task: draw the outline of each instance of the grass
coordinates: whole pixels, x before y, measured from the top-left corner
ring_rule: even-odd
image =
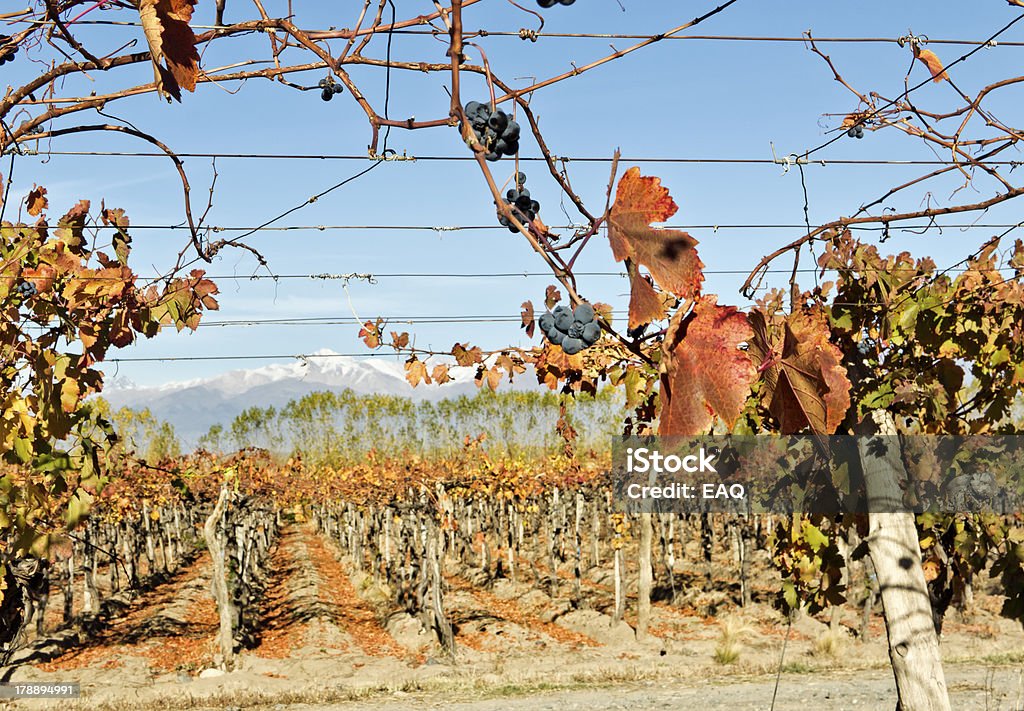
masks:
[[[747,637],[753,633],[753,629],[739,618],[734,617],[725,619],[721,624],[721,631],[718,643],[713,654],[713,660],[722,665],[734,664],[739,659],[742,649],[742,638]]]
[[[981,657],[981,661],[986,664],[996,665],[996,666],[1024,664],[1024,651],[1013,651],[1002,653],[992,654]]]
[[[817,655],[833,659],[836,658],[845,646],[846,637],[841,630],[835,630],[829,629],[818,636],[814,643],[814,650]]]

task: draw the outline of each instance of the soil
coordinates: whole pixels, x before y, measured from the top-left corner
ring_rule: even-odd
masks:
[[[0,702],[2,708],[128,710],[167,709],[462,709],[466,711],[604,709],[769,709],[778,686],[774,709],[894,709],[896,700],[881,618],[873,616],[867,640],[856,640],[850,632],[860,627],[860,610],[846,609],[832,632],[825,617],[802,616],[789,628],[784,617],[762,600],[741,611],[728,603],[730,591],[686,589],[672,606],[662,600],[653,605],[652,635],[638,642],[631,617],[613,626],[608,580],[596,569],[584,579],[578,598],[571,581],[559,579],[554,598],[546,571],[520,569],[517,583],[504,578],[487,585],[481,570],[448,564],[445,606],[456,629],[456,656],[445,656],[414,616],[388,612],[389,592],[342,556],[335,544],[307,526],[286,525],[270,560],[270,577],[253,647],[240,653],[235,670],[226,674],[213,669],[217,616],[209,591],[211,564],[201,555],[151,590],[138,596],[88,635],[65,630],[36,641],[7,676],[10,681],[80,682],[81,700]],[[1001,598],[978,591],[971,617],[949,612],[941,642],[953,709],[1024,710],[1024,635],[1020,626],[997,616]]]

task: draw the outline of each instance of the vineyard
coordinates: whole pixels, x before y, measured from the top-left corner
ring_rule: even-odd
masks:
[[[468,443],[463,457],[444,461],[369,461],[353,468],[309,467],[298,461],[277,462],[256,450],[221,459],[208,454],[123,469],[94,504],[89,521],[52,558],[50,600],[36,600],[35,619],[7,619],[31,641],[13,656],[23,680],[81,679],[91,708],[130,708],[132,703],[198,708],[293,701],[398,703],[407,694],[454,694],[465,699],[507,685],[528,689],[586,689],[620,683],[655,694],[651,685],[681,665],[711,679],[772,671],[784,640],[789,644],[781,697],[788,704],[806,688],[786,690],[790,678],[822,670],[872,670],[885,663],[884,633],[870,564],[855,564],[849,571],[850,604],[787,622],[773,607],[781,584],[768,556],[778,517],[656,516],[646,532],[643,517],[613,513],[601,461],[585,466],[557,456],[532,463],[491,460],[477,443]],[[970,600],[960,599],[945,624],[944,638],[971,672],[1014,661],[1005,649],[1024,640],[1019,628],[997,617],[1000,596],[988,581],[980,581]],[[1009,669],[990,687],[971,682],[958,692],[965,705],[1005,699]],[[637,608],[644,535],[652,541],[650,609]],[[127,702],[115,683],[148,680],[133,702]],[[882,687],[855,698],[872,704],[889,692]],[[14,567],[7,584],[22,584]],[[225,677],[209,676],[221,668],[233,670]]]
[[[1024,243],[1019,212],[1021,0],[909,4],[643,3],[632,0],[364,0],[346,7],[279,0],[33,0],[0,13],[0,272],[0,705],[16,708],[151,709],[163,708],[764,709],[1024,710],[1024,442]]]

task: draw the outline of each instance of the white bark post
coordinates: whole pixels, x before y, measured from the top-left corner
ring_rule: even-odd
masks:
[[[889,644],[889,652],[896,682],[899,711],[951,711],[937,636],[934,627],[930,600],[924,575],[914,515],[909,512],[898,512],[902,507],[902,492],[899,485],[905,474],[899,451],[894,449],[896,429],[892,415],[883,411],[872,412],[873,426],[871,434],[882,435],[869,441],[864,438],[858,445],[867,493],[869,524],[868,549],[877,576]]]
[[[219,646],[223,669],[230,670],[233,665],[234,639],[233,618],[228,591],[225,549],[218,530],[229,495],[227,484],[223,484],[217,501],[204,526],[204,538],[212,560],[213,572],[211,588],[219,613]]]
[[[652,513],[644,512],[639,515],[640,521],[638,589],[638,620],[636,634],[638,639],[642,640],[647,637],[651,614],[651,596],[653,579],[652,562]]]

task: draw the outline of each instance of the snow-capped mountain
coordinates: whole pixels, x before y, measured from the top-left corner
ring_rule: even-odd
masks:
[[[351,390],[361,394],[388,394],[420,399],[437,400],[475,394],[478,390],[473,381],[476,369],[455,367],[450,370],[451,383],[413,388],[406,380],[403,363],[391,359],[347,357],[325,349],[316,352],[313,358],[286,364],[275,364],[253,369],[234,370],[214,377],[169,383],[150,387],[137,386],[125,378],[113,378],[107,383],[102,395],[115,409],[126,406],[136,409],[148,408],[156,418],[171,422],[184,445],[191,445],[214,424],[228,425],[239,413],[250,407],[280,407],[311,392]],[[526,372],[511,386],[519,389],[537,387],[535,380]]]

